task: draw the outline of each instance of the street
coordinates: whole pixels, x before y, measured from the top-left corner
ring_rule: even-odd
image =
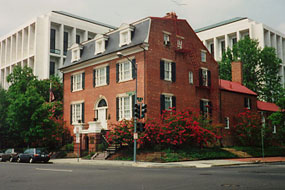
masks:
[[[43,190],[48,189],[75,190],[100,189],[145,190],[152,189],[159,190],[202,189],[221,190],[244,189],[257,190],[268,189],[272,190],[279,189],[285,189],[285,163],[265,164],[257,164],[241,166],[202,168],[149,168],[96,166],[90,165],[54,164],[50,163],[48,164],[34,163],[36,164],[0,162],[0,189],[11,190],[19,189],[24,190],[39,189]]]

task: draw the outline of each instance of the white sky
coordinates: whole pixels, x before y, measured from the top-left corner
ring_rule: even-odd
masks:
[[[191,26],[195,29],[236,17],[248,17],[259,22],[261,22],[273,28],[285,33],[285,19],[284,15],[285,5],[285,0],[0,0],[0,37],[6,34],[35,17],[53,10],[64,11],[112,25],[118,26],[122,23],[129,23],[148,16],[153,16],[162,17],[168,12],[175,11],[179,18],[187,19]]]

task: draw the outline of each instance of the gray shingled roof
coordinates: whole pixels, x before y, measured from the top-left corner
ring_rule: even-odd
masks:
[[[82,54],[80,60],[75,62],[71,62],[71,51],[68,51],[67,54],[66,60],[64,64],[60,69],[63,69],[83,62],[92,59],[96,58],[125,49],[144,43],[145,39],[149,36],[148,35],[150,24],[150,19],[148,19],[144,21],[137,24],[134,24],[135,28],[134,33],[133,31],[131,43],[125,46],[119,47],[119,36],[120,32],[119,30],[111,32],[106,34],[109,38],[108,38],[105,51],[101,54],[95,55],[95,41],[93,40],[90,41],[85,44],[83,44],[83,49]]]
[[[196,33],[200,32],[214,28],[222,26],[228,24],[239,21],[245,19],[247,19],[247,17],[238,17],[234,18],[227,20],[214,24],[204,27],[200,28],[195,30]]]
[[[90,19],[89,19],[79,16],[66,12],[62,11],[52,11],[52,12],[63,15],[74,18],[88,22],[99,25],[113,29],[117,29],[117,27],[113,26],[97,21]]]

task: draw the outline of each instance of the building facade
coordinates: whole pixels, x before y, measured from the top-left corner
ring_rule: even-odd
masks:
[[[5,78],[13,71],[13,67],[17,65],[24,67],[24,66],[28,66],[33,69],[33,73],[41,79],[46,79],[50,77],[50,75],[57,75],[62,76],[58,69],[60,67],[65,63],[67,48],[72,44],[77,42],[79,43],[94,38],[97,33],[101,34],[116,28],[99,22],[98,22],[73,15],[65,12],[57,11],[53,11],[51,12],[37,17],[19,28],[0,38],[0,84],[3,88],[7,89],[9,86]]]
[[[64,75],[64,119],[73,135],[76,133],[80,133],[80,149],[94,151],[102,129],[109,129],[112,124],[124,119],[132,119],[133,113],[135,86],[137,79],[137,94],[148,107],[147,118],[158,118],[163,110],[169,110],[174,107],[177,111],[189,108],[210,117],[214,123],[219,123],[219,96],[218,65],[185,19],[177,19],[176,13],[171,13],[162,18],[154,17],[149,17],[130,24],[123,24],[118,29],[102,35],[98,35],[92,40],[79,44],[73,44],[67,54],[66,64],[61,69]],[[125,56],[118,58],[118,53]]]
[[[251,39],[257,39],[261,48],[268,47],[272,47],[276,49],[276,53],[278,57],[282,60],[282,63],[279,72],[279,76],[281,76],[281,82],[285,88],[285,34],[271,28],[262,23],[259,23],[255,21],[245,17],[238,17],[215,24],[195,30],[198,36],[214,57],[218,61],[220,61],[224,52],[225,52],[228,47],[232,48],[234,44],[245,36],[249,36]]]

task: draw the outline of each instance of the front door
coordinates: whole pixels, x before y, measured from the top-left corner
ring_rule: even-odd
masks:
[[[107,125],[106,110],[108,109],[104,108],[98,108],[98,121],[100,122],[103,129],[107,129]]]

